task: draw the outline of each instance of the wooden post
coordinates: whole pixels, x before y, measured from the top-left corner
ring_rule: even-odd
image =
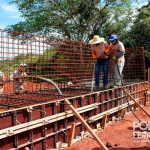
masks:
[[[137,107],[137,106],[136,102],[133,106],[134,111],[136,111]]]
[[[65,103],[69,105],[68,106],[72,111],[75,115],[81,122],[87,130],[92,136],[96,141],[100,147],[104,150],[108,150],[108,149],[105,145],[93,131],[91,128],[82,117],[77,111],[71,104],[68,100],[69,99],[64,99]]]
[[[149,118],[150,116],[150,115],[138,102],[125,90],[122,86],[122,88],[127,95],[140,107],[148,116]]]
[[[107,114],[105,114],[102,120],[102,124],[101,125],[103,128],[104,130],[106,126],[107,117]]]
[[[148,102],[148,95],[147,94],[148,90],[146,90],[144,102],[144,104],[145,106]]]
[[[121,110],[120,114],[121,118],[124,118],[125,114],[127,110],[126,108],[125,108]]]
[[[69,135],[69,146],[72,146],[74,137],[75,127],[75,123],[73,123],[70,130]]]

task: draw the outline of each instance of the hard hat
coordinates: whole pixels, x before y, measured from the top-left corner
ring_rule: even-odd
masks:
[[[111,35],[111,38],[110,36],[109,41],[112,41],[117,40],[117,44],[119,41],[116,35]]]
[[[24,63],[21,63],[20,66],[21,67],[25,67],[28,66]]]

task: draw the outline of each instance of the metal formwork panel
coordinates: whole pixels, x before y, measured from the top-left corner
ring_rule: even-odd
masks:
[[[81,123],[72,113],[62,99],[57,103],[56,101],[48,102],[43,104],[39,104],[28,107],[21,108],[13,110],[9,110],[4,112],[1,112],[0,115],[1,122],[7,121],[13,123],[5,124],[0,124],[0,137],[2,142],[0,142],[0,147],[2,150],[7,149],[17,148],[22,149],[25,147],[29,147],[31,149],[36,149],[41,148],[39,149],[55,148],[57,142],[64,142],[64,143],[68,142],[69,134],[69,130],[73,122],[76,122],[75,136],[81,136],[81,132],[85,130]],[[108,113],[108,121],[111,121],[112,116],[118,116],[121,109],[131,107],[134,103],[128,98],[130,106],[128,106],[127,101],[124,94],[120,88],[115,89],[111,89],[103,91],[99,91],[91,93],[73,97],[67,98],[78,111],[86,121],[90,117],[94,118],[93,122],[88,122],[92,128],[96,128],[96,125],[102,121],[104,114]],[[141,82],[125,86],[125,89],[138,101],[142,104],[146,101],[149,102],[145,95],[148,89],[148,82]]]

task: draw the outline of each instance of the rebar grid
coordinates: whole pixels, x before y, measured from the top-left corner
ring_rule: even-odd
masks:
[[[30,78],[26,78],[21,82],[24,82],[24,91],[28,91],[33,92],[37,91],[38,92],[42,90],[44,91],[49,90],[55,91],[55,88],[50,84],[35,78],[38,77],[42,77],[53,80],[57,84],[59,88],[64,89],[74,88],[74,90],[85,89],[87,90],[85,92],[89,91],[91,84],[93,64],[91,52],[91,48],[89,44],[77,41],[71,41],[44,36],[31,34],[0,30],[0,46],[1,50],[0,55],[0,67],[5,76],[4,89],[4,94],[14,93],[14,82],[10,81],[10,76],[15,70],[19,70],[20,63],[25,63],[27,66],[25,71],[27,75],[31,76]],[[125,55],[126,61],[124,69],[123,74],[124,79],[128,81],[140,81],[145,80],[145,70],[144,63],[145,65],[144,56],[144,48],[131,48],[126,50],[126,54]],[[112,77],[111,70],[111,65],[109,65],[109,80],[111,81]],[[102,80],[102,73],[101,78]]]

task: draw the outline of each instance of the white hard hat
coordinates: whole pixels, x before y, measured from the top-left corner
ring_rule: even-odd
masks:
[[[20,67],[21,67],[25,66],[24,67],[28,66],[24,63],[22,63],[21,62]]]

